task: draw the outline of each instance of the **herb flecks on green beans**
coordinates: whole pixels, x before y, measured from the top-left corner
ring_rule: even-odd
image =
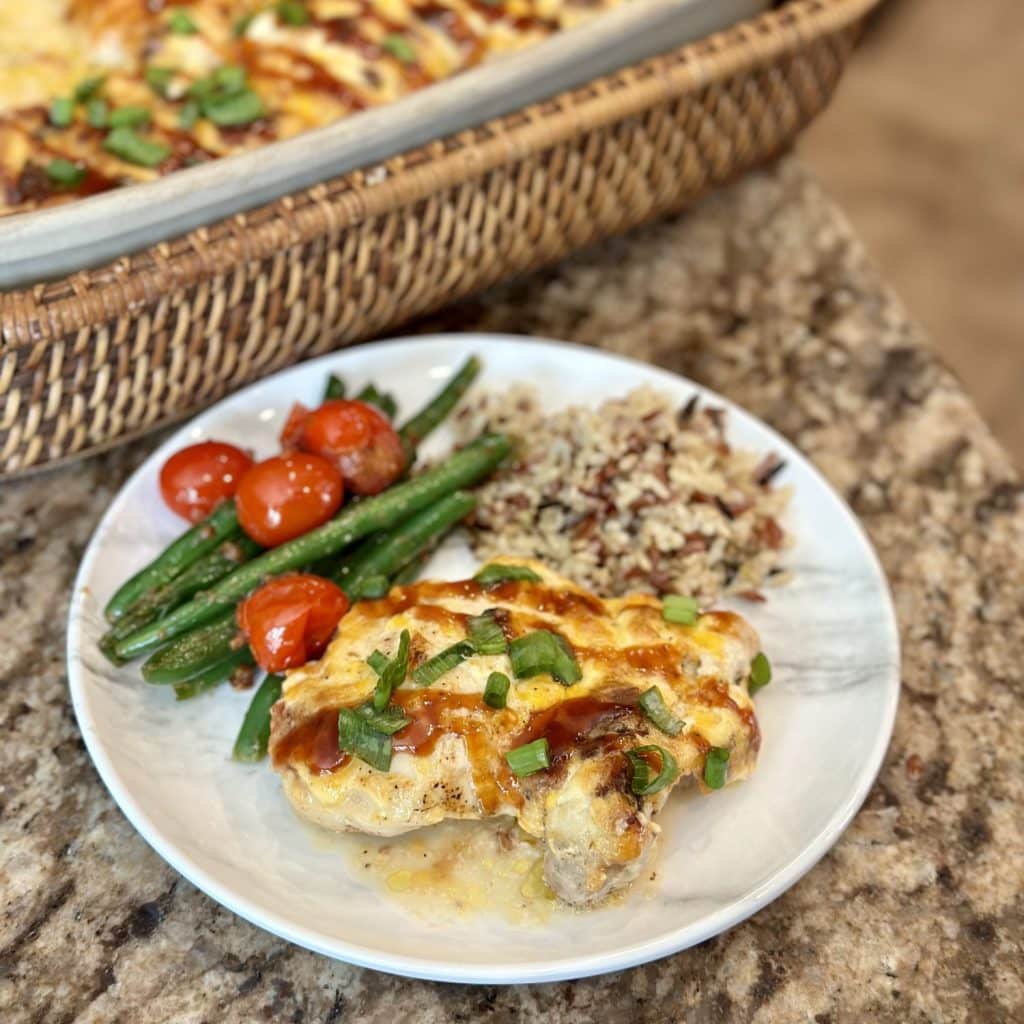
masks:
[[[108,631],[100,642],[100,648],[112,661],[120,662],[116,655],[117,643],[160,617],[215,583],[261,551],[260,546],[243,534],[223,542],[217,548],[194,563],[167,583],[143,595]]]
[[[177,700],[189,699],[214,688],[233,677],[239,669],[250,671],[255,662],[248,647],[242,647],[233,651],[223,660],[183,682],[173,684],[174,693]]]
[[[222,541],[240,532],[234,502],[223,502],[205,519],[188,530],[167,548],[152,562],[121,586],[104,609],[107,620],[113,622],[120,618],[148,592],[168,582],[195,562],[216,548]]]
[[[396,575],[419,554],[432,547],[456,524],[466,517],[476,506],[476,498],[467,492],[456,491],[407,519],[392,532],[379,535],[364,543],[331,577],[353,601],[370,595],[364,592],[367,584],[376,577]]]
[[[234,608],[220,611],[216,618],[179,637],[150,656],[142,667],[143,678],[148,682],[161,684],[182,682],[219,663],[239,646],[240,633],[235,618]]]

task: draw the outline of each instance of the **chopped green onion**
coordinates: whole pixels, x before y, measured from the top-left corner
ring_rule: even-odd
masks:
[[[309,14],[304,5],[296,0],[279,0],[275,8],[277,14],[281,21],[290,26],[301,26],[310,22]]]
[[[703,781],[708,788],[714,790],[720,789],[725,785],[730,754],[729,749],[716,747],[709,750],[706,757],[703,775]]]
[[[380,675],[389,663],[389,659],[383,653],[375,649],[367,659],[367,663],[376,674]]]
[[[242,38],[246,33],[255,16],[255,11],[238,18],[233,25],[232,32],[235,38]]]
[[[101,75],[97,75],[83,80],[75,89],[73,94],[73,98],[76,103],[84,103],[93,98],[102,86],[105,80],[105,76]]]
[[[174,77],[175,72],[172,68],[150,65],[145,68],[144,75],[146,81],[152,90],[163,98],[167,98],[170,83]]]
[[[510,686],[510,680],[505,674],[498,672],[492,672],[487,680],[483,695],[483,702],[490,707],[498,710],[506,708],[507,697]]]
[[[417,686],[421,687],[430,686],[448,672],[473,655],[474,651],[470,642],[462,641],[443,650],[418,666],[412,673],[412,682]]]
[[[470,642],[476,654],[481,655],[499,655],[505,653],[508,645],[504,634],[494,615],[494,609],[488,609],[481,614],[470,618],[467,625]]]
[[[152,167],[156,166],[170,155],[170,148],[164,144],[146,139],[137,135],[133,129],[128,127],[119,127],[110,132],[104,142],[104,149],[131,163]]]
[[[148,109],[138,106],[127,106],[111,111],[107,122],[111,128],[127,127],[132,128],[139,127],[149,124],[152,115]]]
[[[699,605],[695,598],[677,595],[666,595],[663,600],[663,617],[665,621],[673,624],[692,625],[697,622],[699,615]]]
[[[412,45],[404,36],[397,34],[390,34],[382,40],[381,45],[384,49],[400,60],[405,63],[415,63],[416,59],[416,52]]]
[[[355,400],[375,406],[380,411],[389,419],[393,419],[397,411],[397,404],[393,396],[389,393],[378,390],[374,384],[369,383],[355,396]]]
[[[351,595],[353,599],[362,600],[373,600],[381,598],[387,595],[391,584],[389,578],[383,574],[376,574],[365,578],[358,587],[357,592]]]
[[[80,165],[64,159],[58,158],[49,162],[45,170],[51,181],[63,187],[71,188],[80,184],[86,176],[86,169]]]
[[[223,65],[210,74],[193,82],[188,91],[189,95],[202,102],[212,100],[221,100],[225,98],[246,91],[246,70],[238,65]]]
[[[772,671],[770,663],[766,655],[762,652],[758,652],[752,660],[750,667],[750,676],[748,686],[748,691],[751,696],[771,682],[772,676]]]
[[[49,119],[52,124],[57,127],[66,127],[70,125],[73,119],[74,113],[74,103],[72,99],[65,97],[61,97],[53,100],[49,109]]]
[[[388,659],[375,650],[368,660],[368,664],[378,673],[379,677],[373,697],[373,705],[379,712],[388,705],[393,690],[400,686],[405,679],[408,672],[410,639],[409,630],[403,630],[400,635],[398,648],[394,658]]]
[[[473,577],[476,582],[483,586],[487,587],[510,581],[535,582],[541,582],[541,576],[526,567],[501,564],[492,564],[484,567]]]
[[[384,734],[391,735],[403,729],[411,721],[405,715],[401,708],[394,705],[389,705],[381,710],[376,709],[371,701],[355,708],[356,713],[366,720],[373,729]]]
[[[660,730],[670,736],[676,736],[681,732],[685,724],[682,720],[675,716],[665,703],[657,686],[652,686],[642,694],[638,700],[638,705],[649,720]]]
[[[563,638],[547,630],[538,630],[513,640],[509,645],[509,653],[514,674],[519,680],[546,673],[568,687],[579,680],[582,676],[579,666]]]
[[[632,768],[631,788],[633,793],[639,796],[653,795],[673,782],[678,777],[678,765],[671,753],[659,745],[644,745],[625,752]],[[660,757],[661,769],[655,774],[644,754],[656,754]]]
[[[339,399],[344,399],[346,392],[346,388],[344,380],[333,373],[328,376],[328,380],[324,392],[324,400]]]
[[[550,767],[550,754],[548,740],[543,737],[537,740],[523,745],[507,752],[505,756],[506,761],[513,774],[519,777],[525,777]]]
[[[108,123],[108,116],[109,108],[107,102],[100,98],[93,98],[88,101],[86,105],[86,118],[89,125],[95,128],[101,129],[107,127]]]
[[[223,127],[231,127],[250,123],[265,115],[265,108],[259,96],[251,90],[247,90],[223,97],[213,97],[202,100],[200,104],[203,115],[216,124]]]
[[[354,755],[373,767],[384,772],[389,772],[392,754],[392,741],[390,735],[378,731],[371,726],[368,721],[351,709],[343,708],[339,710],[338,723],[338,748]]]
[[[189,99],[182,105],[179,117],[179,126],[186,131],[191,130],[195,125],[198,120],[200,112],[198,103],[195,100]]]
[[[168,29],[174,34],[187,35],[195,34],[199,31],[197,26],[187,11],[181,8],[174,8],[170,10],[167,22]]]
[[[212,81],[215,88],[220,90],[227,94],[232,94],[240,92],[246,88],[247,75],[244,67],[237,65],[226,64],[219,67],[212,73]]]

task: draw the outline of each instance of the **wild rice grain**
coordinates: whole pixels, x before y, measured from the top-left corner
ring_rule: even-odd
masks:
[[[725,592],[756,594],[771,574],[774,584],[788,578],[779,562],[790,540],[780,522],[789,499],[789,490],[771,487],[780,462],[774,455],[733,449],[725,441],[725,410],[689,403],[681,410],[665,396],[646,387],[593,408],[575,407],[545,416],[532,387],[515,386],[500,394],[486,392],[464,406],[455,426],[461,442],[484,430],[504,431],[519,439],[518,462],[500,472],[481,488],[470,540],[480,559],[503,554],[534,558],[605,596],[638,590],[687,594],[709,603]]]

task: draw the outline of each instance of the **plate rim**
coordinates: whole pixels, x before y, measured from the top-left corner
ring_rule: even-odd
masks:
[[[171,867],[203,893],[249,923],[303,948],[352,965],[416,979],[464,984],[532,984],[579,979],[635,967],[686,950],[735,926],[790,890],[834,846],[865,801],[881,769],[892,737],[901,688],[902,653],[895,607],[887,576],[860,520],[812,460],[773,427],[723,395],[687,377],[645,361],[576,342],[507,333],[473,331],[401,336],[339,349],[283,369],[233,392],[186,420],[135,469],[118,490],[93,530],[72,585],[65,650],[69,692],[76,721],[91,759],[111,798],[146,843]],[[770,434],[781,455],[800,461],[841,507],[863,549],[866,563],[880,588],[887,614],[883,617],[895,664],[883,697],[882,726],[847,798],[838,805],[825,826],[800,852],[759,887],[691,923],[618,950],[547,961],[501,965],[455,963],[372,950],[348,940],[326,940],[316,930],[295,923],[222,885],[163,835],[159,826],[131,795],[102,742],[87,703],[88,672],[79,655],[85,620],[82,607],[92,566],[99,553],[98,541],[113,527],[128,492],[161,454],[179,444],[197,420],[284,377],[330,364],[334,370],[347,353],[412,346],[485,346],[495,341],[544,349],[564,350],[643,371],[674,386],[685,384],[732,413],[740,412]]]

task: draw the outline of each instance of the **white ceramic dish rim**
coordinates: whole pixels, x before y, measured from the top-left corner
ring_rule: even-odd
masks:
[[[635,0],[592,21],[385,105],[279,142],[180,171],[157,180],[103,193],[68,204],[0,219],[0,289],[21,286],[91,267],[358,168],[371,168],[387,158],[511,112],[749,18],[767,7],[769,0]]]
[[[756,913],[802,878],[837,841],[865,800],[879,772],[894,726],[900,687],[899,671],[886,691],[881,727],[847,799],[837,807],[826,825],[796,857],[752,891],[695,922],[647,941],[634,943],[614,952],[562,958],[539,965],[445,965],[443,971],[437,961],[372,950],[340,939],[326,944],[318,932],[292,923],[231,892],[164,838],[159,828],[131,794],[98,738],[85,696],[82,666],[74,651],[83,641],[83,617],[79,613],[84,588],[102,539],[117,519],[129,489],[153,461],[164,458],[181,445],[192,423],[186,423],[146,459],[121,488],[95,530],[73,586],[66,653],[72,705],[88,751],[104,784],[133,827],[168,864],[210,897],[250,923],[312,951],[359,966],[413,978],[472,984],[540,983],[581,978],[627,969],[668,956],[719,934]],[[558,348],[607,361],[608,365],[642,366],[656,384],[659,380],[676,387],[681,380],[730,413],[755,417],[715,391],[661,368],[583,345],[549,339],[501,334],[467,332],[406,337],[373,343],[374,347],[392,349],[400,362],[402,348],[430,343],[477,343],[485,351],[489,340]],[[899,665],[900,649],[894,609],[887,579],[865,531],[831,485],[808,459],[772,428],[758,419],[760,426],[772,435],[776,451],[787,459],[800,460],[847,513],[879,589],[886,599],[889,640]],[[299,365],[304,369],[336,370],[343,349]],[[243,401],[266,383],[266,379],[246,387],[211,407]],[[295,366],[274,376],[291,373]]]

